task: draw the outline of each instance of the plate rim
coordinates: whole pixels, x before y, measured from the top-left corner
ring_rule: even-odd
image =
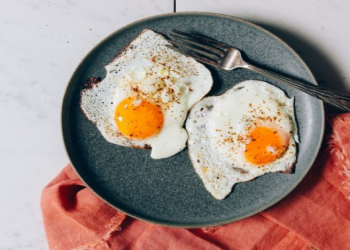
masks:
[[[322,124],[321,125],[321,136],[316,146],[317,152],[312,158],[312,162],[305,173],[301,177],[286,193],[283,197],[279,197],[275,199],[269,204],[254,211],[227,221],[223,222],[204,224],[199,223],[192,225],[177,223],[162,222],[158,220],[148,219],[150,218],[144,218],[124,210],[107,201],[102,197],[93,189],[90,186],[80,175],[72,160],[72,151],[74,148],[68,142],[69,139],[67,133],[69,125],[65,121],[65,116],[66,110],[70,107],[67,107],[68,89],[75,75],[77,74],[80,67],[91,54],[105,42],[107,41],[118,33],[140,23],[159,18],[175,16],[187,15],[208,16],[229,19],[250,25],[262,32],[275,39],[292,53],[311,77],[312,81],[310,83],[318,85],[314,76],[310,69],[297,52],[284,41],[269,31],[258,25],[240,18],[230,15],[211,12],[185,11],[173,13],[173,12],[162,14],[154,15],[134,21],[117,29],[105,37],[92,47],[86,55],[78,63],[70,77],[65,89],[61,105],[61,138],[63,142],[66,154],[73,169],[80,179],[96,196],[109,205],[117,210],[122,212],[131,217],[154,224],[163,226],[181,228],[198,228],[218,226],[223,225],[247,218],[275,205],[289,195],[300,183],[305,177],[310,170],[316,159],[319,154],[324,136],[325,126],[325,111],[323,102],[319,100],[321,111]]]

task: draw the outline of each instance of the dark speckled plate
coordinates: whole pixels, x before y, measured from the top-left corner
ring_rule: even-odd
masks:
[[[306,174],[314,161],[319,149],[324,129],[324,112],[322,102],[276,81],[243,69],[228,72],[210,68],[214,79],[214,87],[209,95],[220,95],[239,82],[250,79],[265,80],[285,90],[289,97],[295,96],[296,117],[299,128],[300,141],[296,166],[294,174],[273,173],[264,175],[249,182],[237,184],[230,195],[226,199],[219,201],[212,198],[191,166],[186,150],[170,158],[159,160],[150,159],[150,151],[123,147],[109,143],[104,139],[96,127],[85,118],[80,109],[79,101],[80,89],[84,81],[90,77],[105,77],[104,65],[113,59],[121,49],[125,46],[146,27],[168,35],[171,29],[176,29],[206,35],[232,45],[242,50],[247,58],[262,66],[267,67],[315,84],[315,80],[308,68],[294,51],[278,38],[261,28],[248,22],[229,16],[207,13],[189,13],[167,14],[148,18],[131,24],[116,31],[101,42],[85,57],[74,73],[69,83],[63,103],[62,122],[64,140],[71,161],[77,173],[92,190],[104,200],[113,206],[136,218],[164,225],[183,227],[204,227],[223,224],[241,219],[263,210],[279,201],[294,189]]]

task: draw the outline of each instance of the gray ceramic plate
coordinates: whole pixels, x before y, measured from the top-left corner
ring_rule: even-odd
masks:
[[[210,68],[214,79],[214,87],[208,95],[220,95],[237,83],[250,79],[265,80],[285,90],[289,97],[295,96],[296,117],[299,128],[300,141],[296,166],[294,174],[273,173],[262,176],[250,182],[237,184],[230,195],[225,200],[217,201],[207,192],[191,166],[186,150],[168,159],[156,160],[150,159],[150,150],[132,149],[108,143],[93,124],[86,120],[80,109],[79,101],[80,89],[84,81],[90,77],[105,77],[104,65],[113,59],[121,49],[125,46],[146,27],[168,35],[171,29],[176,29],[206,35],[232,45],[244,51],[246,58],[258,64],[316,84],[315,80],[308,68],[294,51],[275,36],[259,27],[248,22],[229,16],[207,13],[187,13],[168,14],[148,18],[131,24],[116,31],[101,42],[85,57],[71,78],[64,98],[62,114],[62,122],[64,141],[72,164],[79,175],[90,188],[106,202],[132,216],[144,220],[164,225],[184,227],[204,227],[223,224],[247,217],[265,209],[279,201],[295,188],[309,170],[318,152],[324,131],[324,114],[322,102],[276,81],[261,76],[243,69],[229,72]]]

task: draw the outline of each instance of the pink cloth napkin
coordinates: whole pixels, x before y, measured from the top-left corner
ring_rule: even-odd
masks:
[[[50,249],[179,249],[276,249],[332,249],[337,250],[350,249],[350,114],[329,116],[327,130],[324,144],[316,162],[306,177],[294,191],[279,203],[260,213],[239,221],[221,226],[208,228],[194,229],[173,228],[155,225],[132,218],[107,205],[94,194],[77,176],[70,165],[66,166],[58,176],[46,186],[42,193],[42,200],[41,205],[46,233]]]

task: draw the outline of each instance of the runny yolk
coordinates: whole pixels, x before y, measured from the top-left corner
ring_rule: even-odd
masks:
[[[283,156],[287,149],[288,148],[289,140],[288,136],[283,134],[276,130],[266,127],[256,127],[250,132],[249,137],[251,141],[246,145],[245,156],[248,162],[253,164],[260,165],[268,164],[278,159]]]
[[[156,105],[147,101],[139,99],[127,98],[119,103],[115,111],[115,120],[118,127],[121,133],[128,138],[133,139],[144,139],[159,133],[163,125],[164,121],[162,110]]]

